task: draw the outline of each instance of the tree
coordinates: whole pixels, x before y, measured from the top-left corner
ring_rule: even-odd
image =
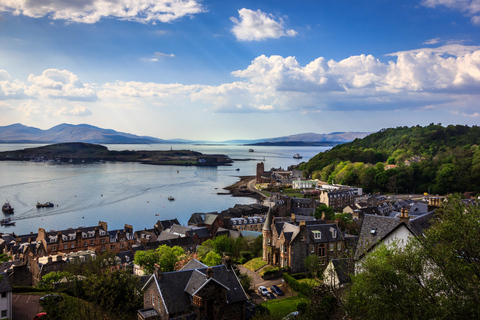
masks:
[[[139,251],[135,254],[134,263],[139,265],[143,268],[145,273],[149,274],[153,273],[155,268],[155,264],[159,264],[164,272],[174,271],[175,265],[179,260],[181,256],[185,254],[184,250],[180,246],[169,247],[165,245],[162,245],[155,250]]]
[[[222,260],[222,257],[218,254],[213,251],[212,251],[208,253],[203,261],[203,263],[207,265],[208,266],[213,266],[221,264]]]
[[[317,274],[319,270],[320,272],[321,263],[320,265],[319,257],[316,255],[310,255],[305,258],[304,263],[305,268],[309,271],[312,276],[316,276]]]
[[[348,313],[355,319],[480,319],[480,310],[478,306],[480,302],[480,241],[480,209],[476,206],[466,206],[457,198],[452,197],[437,213],[434,224],[424,232],[424,237],[414,238],[405,246],[395,244],[388,246],[380,246],[364,260],[361,267],[362,271],[353,277],[351,289],[346,297]]]
[[[335,212],[333,208],[328,206],[325,204],[320,204],[316,209],[314,215],[316,219],[320,219],[322,218],[322,214],[325,213],[325,219],[328,220],[333,220],[334,218]]]

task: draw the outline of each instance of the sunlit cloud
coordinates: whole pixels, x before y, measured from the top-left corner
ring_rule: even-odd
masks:
[[[277,39],[283,36],[288,36],[292,37],[297,35],[297,33],[294,29],[285,30],[283,19],[276,21],[274,16],[263,12],[259,10],[255,11],[243,8],[238,11],[239,15],[239,19],[232,17],[230,19],[234,24],[232,31],[238,40],[243,41],[259,41],[272,38]]]
[[[68,22],[85,23],[95,23],[105,18],[111,18],[138,22],[142,23],[171,22],[185,16],[189,16],[203,12],[204,10],[200,3],[195,0],[138,0],[134,1],[126,0],[44,0],[40,1],[20,0],[3,0],[0,4],[0,11],[4,11],[11,12],[15,15],[23,15],[35,18],[47,17],[53,20],[63,20]]]

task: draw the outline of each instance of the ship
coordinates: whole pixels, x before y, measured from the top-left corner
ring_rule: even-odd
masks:
[[[10,205],[9,201],[6,201],[4,205],[3,204],[2,209],[3,213],[8,213],[13,214],[14,212],[14,208]]]
[[[169,195],[168,200],[173,201],[175,200],[175,198],[171,196],[170,197]]]
[[[54,207],[54,204],[50,202],[42,203],[37,202],[36,207],[39,208]]]
[[[4,218],[0,220],[0,225],[6,225],[4,226],[11,225],[15,225],[15,222],[10,219],[12,218]]]
[[[303,158],[300,154],[296,153],[293,157],[295,159],[302,159]]]
[[[254,150],[253,149],[249,149],[249,152],[254,152]]]

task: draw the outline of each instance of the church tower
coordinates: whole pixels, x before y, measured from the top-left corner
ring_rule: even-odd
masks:
[[[268,262],[266,263],[271,263],[272,258],[271,255],[271,250],[269,250],[270,246],[271,246],[272,236],[272,228],[271,230],[273,219],[273,213],[271,207],[270,207],[268,211],[266,219],[262,230],[263,236],[263,260]]]

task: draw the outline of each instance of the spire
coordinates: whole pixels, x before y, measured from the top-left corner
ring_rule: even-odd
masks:
[[[263,230],[267,231],[271,231],[271,226],[273,219],[273,214],[270,205],[267,215],[263,228]]]

